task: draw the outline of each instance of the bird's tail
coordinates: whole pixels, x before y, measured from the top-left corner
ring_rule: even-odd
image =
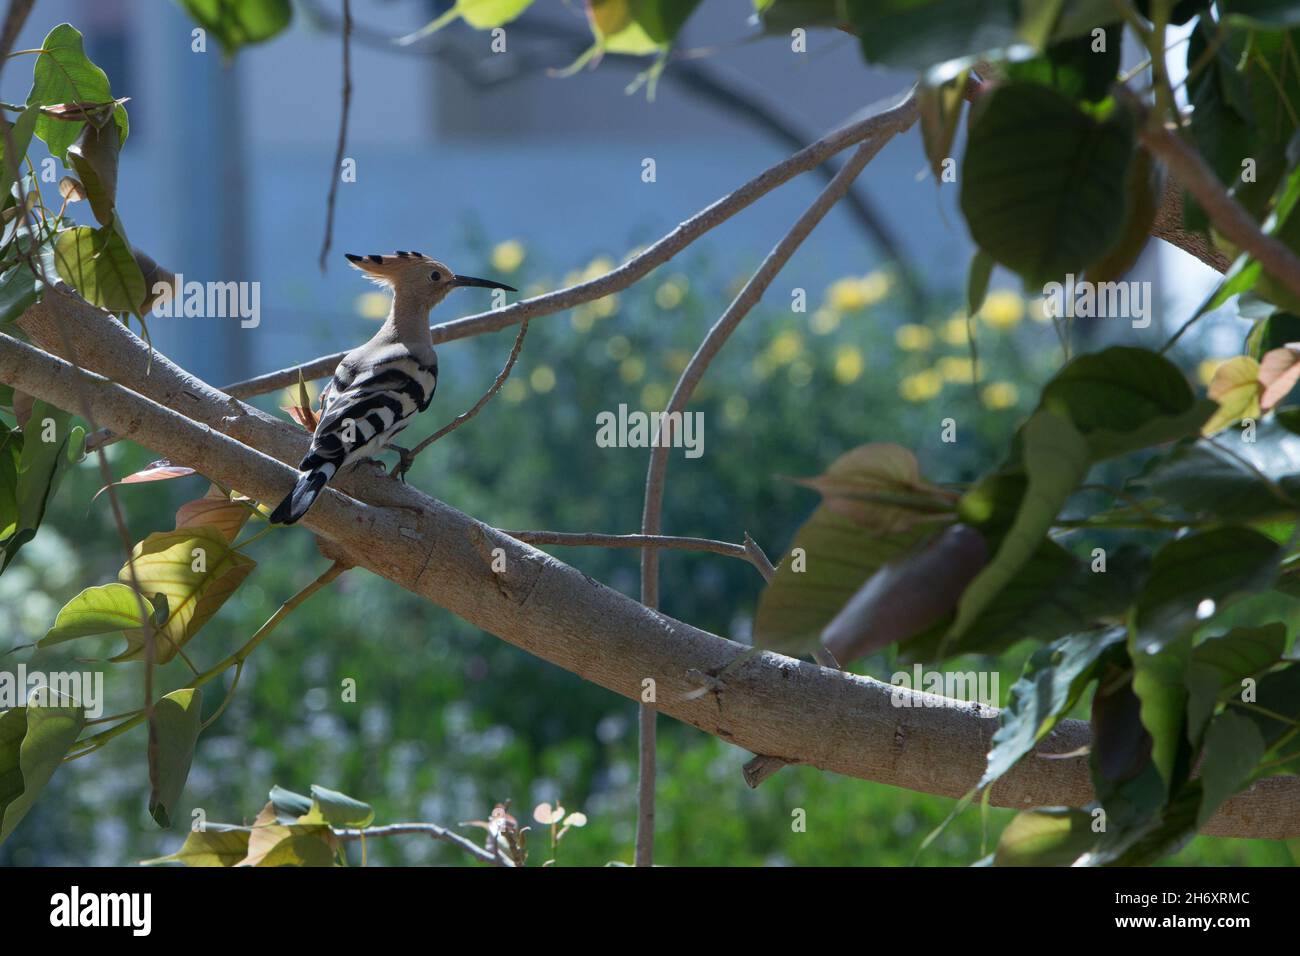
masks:
[[[305,515],[327,483],[331,469],[316,467],[300,471],[295,486],[273,511],[269,519],[271,524],[293,524]]]

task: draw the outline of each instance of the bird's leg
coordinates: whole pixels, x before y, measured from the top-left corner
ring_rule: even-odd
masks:
[[[393,445],[388,445],[387,449],[398,453],[399,459],[391,471],[390,474],[404,484],[406,481],[406,473],[414,463],[414,455],[410,450],[404,447]]]

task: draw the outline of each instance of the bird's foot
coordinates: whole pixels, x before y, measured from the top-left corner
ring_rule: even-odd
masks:
[[[414,461],[414,454],[408,449],[403,447],[390,445],[389,448],[398,453],[399,457],[398,461],[394,466],[390,474],[405,485],[406,482],[406,475]]]

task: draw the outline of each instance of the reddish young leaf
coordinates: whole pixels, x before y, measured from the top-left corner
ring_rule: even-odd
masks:
[[[196,473],[194,469],[182,466],[172,465],[167,459],[161,459],[151,463],[145,468],[109,485],[103,487],[92,497],[92,502],[111,486],[158,481],[189,476]]]

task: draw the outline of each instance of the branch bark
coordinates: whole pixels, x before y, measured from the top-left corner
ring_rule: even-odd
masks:
[[[965,794],[980,779],[998,712],[969,703],[946,707],[941,699],[767,652],[755,654],[728,674],[722,687],[698,696],[691,672],[715,673],[750,649],[646,608],[570,567],[444,504],[366,469],[342,482],[360,501],[334,489],[325,493],[303,522],[356,563],[447,609],[504,640],[631,700],[639,699],[642,676],[656,677],[659,710],[742,748],[856,777],[953,798]],[[124,378],[136,392],[10,337],[0,334],[0,380],[62,407],[74,405],[79,374],[102,423],[177,462],[263,501],[279,500],[294,478],[285,462],[300,454],[309,437],[294,425],[252,412],[156,354],[146,375],[147,348],[112,318],[61,296],[49,296],[24,317],[24,327],[40,342],[43,312],[63,308],[71,320],[83,322],[79,353],[83,365],[100,373],[110,367],[135,370]],[[1279,839],[1300,836],[1300,779],[1277,776],[1231,799],[1202,831],[1213,835]],[[1039,760],[1031,755],[996,784],[990,798],[996,806],[1082,806],[1093,798],[1085,759]],[[1042,742],[1038,752],[1069,753],[1089,744],[1088,726],[1067,720]],[[506,554],[506,571],[492,572],[494,548]],[[157,403],[162,394],[172,394],[178,411]]]

